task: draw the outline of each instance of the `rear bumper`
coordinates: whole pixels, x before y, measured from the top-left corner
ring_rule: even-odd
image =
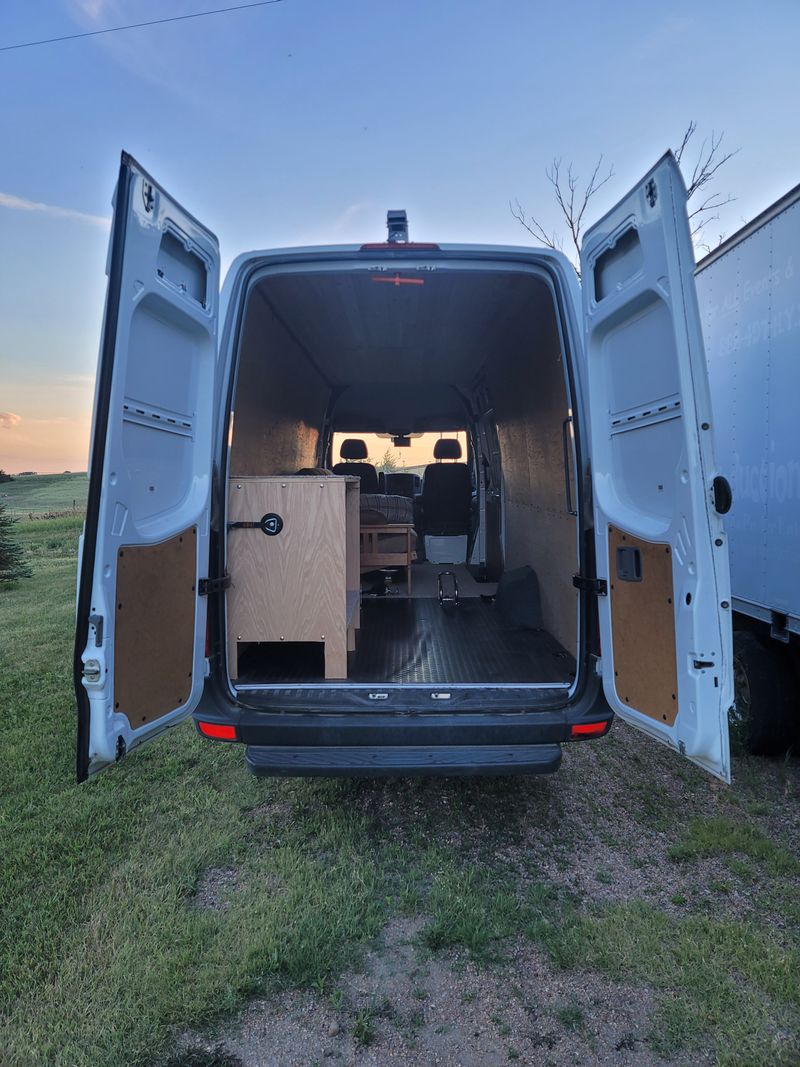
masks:
[[[417,702],[411,692],[399,694],[397,704],[367,709],[365,698],[360,707],[314,707],[313,696],[306,693],[304,707],[299,689],[293,692],[297,703],[283,701],[277,708],[266,690],[243,695],[235,702],[210,679],[194,721],[235,727],[235,741],[247,745],[247,764],[254,773],[264,775],[403,775],[426,774],[454,775],[551,773],[560,766],[560,744],[571,739],[572,725],[612,721],[613,717],[596,675],[574,703],[553,707],[533,707],[509,700],[504,706],[491,700],[491,691],[483,690],[486,706],[483,710],[430,710],[430,703]],[[477,699],[482,691],[476,689],[470,695]]]
[[[561,763],[561,747],[557,744],[544,745],[490,746],[328,746],[247,746],[246,763],[251,772],[258,776],[421,776],[536,775],[554,773]]]

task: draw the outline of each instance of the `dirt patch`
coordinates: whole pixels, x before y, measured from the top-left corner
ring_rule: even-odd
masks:
[[[461,1067],[499,1067],[510,1063],[563,1065],[570,1064],[700,1064],[712,1062],[695,1049],[690,1057],[663,1061],[645,1043],[655,1007],[652,997],[640,988],[613,983],[584,972],[557,973],[541,953],[527,943],[517,943],[501,968],[479,968],[465,956],[455,951],[432,956],[419,951],[417,941],[425,920],[419,918],[391,922],[358,970],[343,975],[333,996],[324,998],[309,992],[293,992],[249,1005],[232,1030],[206,1046],[249,1067],[297,1067],[318,1064],[357,1064],[363,1067],[449,1065]],[[184,1043],[197,1048],[197,1037],[185,1036]]]
[[[746,826],[796,855],[800,834],[800,763],[737,760],[734,785],[729,790],[660,745],[619,724],[603,742],[567,746],[560,774],[546,779],[456,779],[344,780],[322,786],[299,805],[300,786],[285,785],[284,801],[272,799],[250,813],[259,828],[252,845],[266,850],[282,838],[306,804],[346,813],[346,823],[401,887],[417,878],[402,910],[416,917],[391,920],[360,966],[339,976],[333,992],[289,991],[250,1004],[232,1025],[209,1040],[186,1034],[178,1047],[229,1056],[246,1067],[322,1064],[487,1067],[502,1064],[699,1064],[715,1062],[707,1044],[662,1060],[647,1039],[671,1008],[669,992],[654,993],[646,984],[615,983],[589,970],[560,971],[534,939],[503,933],[502,962],[480,963],[463,948],[425,949],[426,899],[438,872],[415,859],[426,854],[457,856],[465,871],[489,872],[497,885],[524,901],[529,893],[552,889],[580,915],[600,904],[646,903],[671,915],[730,917],[786,929],[782,905],[793,891],[800,899],[800,882],[794,866],[777,876],[763,855],[693,852],[687,861],[677,862],[673,854],[689,837],[695,819]],[[210,899],[224,900],[236,872],[217,872],[206,891]],[[325,846],[310,834],[303,843],[318,861],[326,862]],[[690,1025],[689,1040],[704,1040]]]
[[[457,849],[467,862],[507,870],[519,887],[542,881],[564,888],[580,900],[619,903],[640,898],[670,913],[701,910],[784,925],[780,906],[772,913],[751,891],[759,872],[738,873],[729,856],[699,856],[686,863],[674,862],[668,851],[685,837],[692,820],[722,818],[755,826],[761,833],[795,851],[800,838],[800,762],[737,759],[733,786],[727,787],[667,749],[617,721],[610,736],[598,743],[566,745],[560,773],[544,779],[468,780],[440,779],[350,783],[346,796],[371,823],[371,836],[416,848],[437,845]],[[786,874],[784,888],[800,890],[800,877]]]
[[[217,867],[206,870],[200,880],[192,900],[193,905],[202,909],[225,910],[230,907],[230,897],[240,886],[239,873],[235,868],[227,867]]]

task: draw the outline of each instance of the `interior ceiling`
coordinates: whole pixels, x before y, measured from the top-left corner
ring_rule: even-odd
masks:
[[[531,275],[518,271],[454,270],[416,271],[400,266],[384,273],[361,269],[331,270],[315,273],[272,275],[260,281],[257,293],[291,333],[326,380],[340,394],[334,417],[337,428],[396,432],[430,429],[452,429],[464,426],[464,394],[490,359],[534,352],[542,314],[552,314],[552,303],[546,285]],[[396,274],[423,284],[393,284]]]

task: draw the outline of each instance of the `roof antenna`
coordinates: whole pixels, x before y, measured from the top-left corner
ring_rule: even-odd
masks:
[[[408,243],[409,239],[407,214],[405,210],[387,210],[387,217],[388,243]]]

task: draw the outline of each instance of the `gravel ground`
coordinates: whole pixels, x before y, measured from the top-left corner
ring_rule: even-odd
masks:
[[[337,1010],[328,999],[305,992],[289,992],[269,1001],[253,1003],[226,1037],[209,1042],[185,1037],[182,1046],[211,1054],[215,1050],[221,1061],[248,1067],[305,1067],[315,1064],[403,1067],[504,1067],[510,1063],[561,1065],[617,1064],[621,1065],[702,1064],[713,1062],[696,1051],[689,1057],[666,1061],[652,1054],[643,1041],[654,1010],[652,998],[635,987],[605,982],[588,973],[555,973],[541,954],[527,944],[516,945],[502,968],[480,968],[458,953],[437,954],[435,958],[421,959],[414,944],[424,922],[418,919],[391,922],[358,971],[345,974],[339,985],[343,1001]],[[358,1043],[358,1020],[370,1018],[369,1043]]]
[[[467,862],[499,866],[522,891],[527,883],[548,884],[566,892],[583,907],[592,902],[644,901],[667,913],[753,916],[778,928],[785,923],[780,907],[769,908],[769,894],[753,897],[747,879],[731,876],[731,854],[674,862],[667,850],[684,840],[694,818],[726,819],[745,824],[786,848],[796,848],[800,838],[800,763],[738,759],[734,787],[728,788],[637,733],[619,724],[603,742],[567,746],[561,771],[551,778],[484,782],[435,779],[361,782],[348,785],[347,800],[367,817],[375,837],[416,847],[431,842],[457,849]],[[522,937],[506,946],[501,963],[478,965],[460,950],[430,952],[419,943],[427,918],[423,914],[390,922],[358,968],[339,977],[336,996],[293,990],[251,1003],[235,1022],[210,1036],[184,1033],[177,1045],[178,1063],[203,1067],[296,1067],[330,1063],[365,1066],[433,1064],[490,1067],[502,1064],[702,1064],[715,1062],[711,1049],[700,1046],[687,1055],[661,1060],[645,1040],[656,1008],[656,994],[646,986],[615,984],[592,972],[557,970],[537,946]],[[235,890],[236,871],[209,871],[199,906],[220,907],[215,887]],[[800,895],[800,880],[794,874],[781,876],[781,886]]]

